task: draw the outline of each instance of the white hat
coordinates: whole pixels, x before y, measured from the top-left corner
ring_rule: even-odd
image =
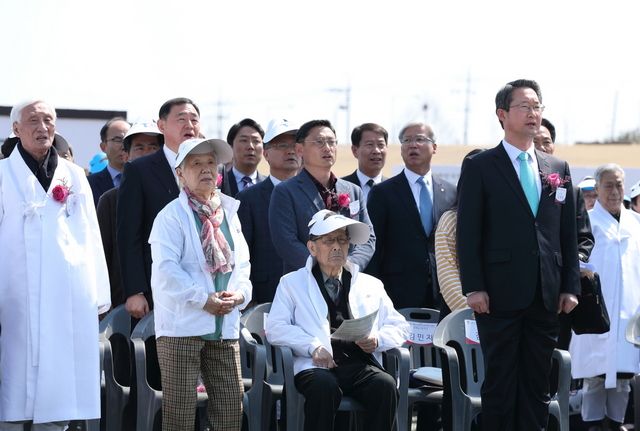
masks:
[[[266,144],[272,140],[279,135],[284,134],[295,135],[298,129],[294,126],[286,119],[272,119],[269,123],[267,131],[262,141]]]
[[[640,195],[640,181],[639,181],[631,187],[629,197],[632,199],[639,195]]]
[[[310,235],[321,236],[342,228],[348,228],[350,243],[357,244],[364,244],[369,240],[371,232],[370,228],[367,224],[336,214],[327,217],[326,215],[332,212],[326,209],[318,212],[314,215],[308,225],[310,228]]]
[[[591,190],[595,189],[595,180],[594,178],[590,176],[585,176],[582,180],[578,185],[579,188],[585,190]]]
[[[216,162],[220,164],[229,162],[232,158],[233,153],[231,148],[225,141],[218,139],[190,139],[185,141],[180,145],[174,166],[175,167],[179,167],[188,154],[205,154],[213,152],[216,156]]]

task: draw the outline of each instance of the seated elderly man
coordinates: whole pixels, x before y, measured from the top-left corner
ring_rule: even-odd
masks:
[[[290,347],[294,354],[295,386],[305,398],[305,430],[332,430],[336,413],[343,393],[363,403],[366,408],[364,430],[391,430],[396,417],[398,394],[394,379],[381,368],[381,352],[401,345],[407,340],[409,325],[393,307],[381,281],[359,271],[358,265],[346,261],[350,244],[364,244],[369,240],[370,230],[368,225],[323,209],[314,215],[310,223],[310,232],[307,244],[310,254],[304,267],[283,277],[280,282],[266,324],[266,336],[273,345]],[[353,343],[334,339],[330,336],[346,320],[364,317],[378,311],[370,335]]]

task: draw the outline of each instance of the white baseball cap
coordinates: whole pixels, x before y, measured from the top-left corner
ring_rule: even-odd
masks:
[[[640,195],[640,181],[639,181],[631,187],[629,197],[632,199],[639,195]]]
[[[233,153],[231,147],[224,140],[216,139],[196,139],[190,139],[185,141],[180,145],[174,166],[175,167],[179,167],[188,154],[205,154],[213,152],[216,156],[216,160],[217,164],[221,164],[229,162],[232,158]]]
[[[338,229],[348,229],[348,233],[350,238],[350,243],[357,244],[364,244],[369,240],[371,232],[370,227],[366,224],[337,214],[326,216],[332,212],[326,209],[318,212],[314,215],[308,225],[310,228],[309,235],[321,236],[332,232]]]
[[[587,176],[582,179],[582,180],[578,185],[579,188],[585,190],[594,190],[595,188],[595,180],[592,176]]]
[[[266,145],[268,143],[276,137],[282,134],[296,135],[298,128],[291,124],[288,120],[284,119],[272,119],[269,123],[267,132],[265,134],[263,141]]]

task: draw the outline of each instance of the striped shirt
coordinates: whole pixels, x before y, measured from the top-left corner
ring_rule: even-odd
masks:
[[[448,210],[441,217],[435,233],[435,249],[438,279],[441,293],[449,308],[453,311],[467,307],[466,297],[462,294],[456,243],[457,210]]]

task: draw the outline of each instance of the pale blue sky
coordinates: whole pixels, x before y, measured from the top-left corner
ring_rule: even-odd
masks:
[[[423,115],[422,105],[430,105],[425,118],[435,124],[440,144],[463,143],[466,78],[471,75],[471,87],[468,143],[486,146],[498,142],[502,134],[494,113],[494,94],[508,81],[524,77],[536,79],[542,86],[545,115],[556,124],[559,144],[610,138],[617,93],[615,133],[640,127],[640,83],[637,59],[639,2],[614,0],[606,2],[551,1],[525,2],[503,1],[393,1],[329,0],[321,2],[285,1],[146,0],[140,1],[36,0],[32,1],[0,0],[0,15],[5,36],[1,43],[0,105],[12,105],[28,97],[46,97],[58,108],[127,110],[131,121],[140,115],[157,116],[158,107],[170,97],[190,96],[202,109],[204,135],[218,136],[218,100],[224,104],[221,123],[224,136],[232,123],[250,116],[265,126],[272,117],[280,116],[299,123],[316,117],[334,120],[340,141],[347,140],[346,112],[338,107],[344,104],[345,93],[328,90],[351,86],[350,128],[362,122],[379,122],[395,136],[402,123]]]

